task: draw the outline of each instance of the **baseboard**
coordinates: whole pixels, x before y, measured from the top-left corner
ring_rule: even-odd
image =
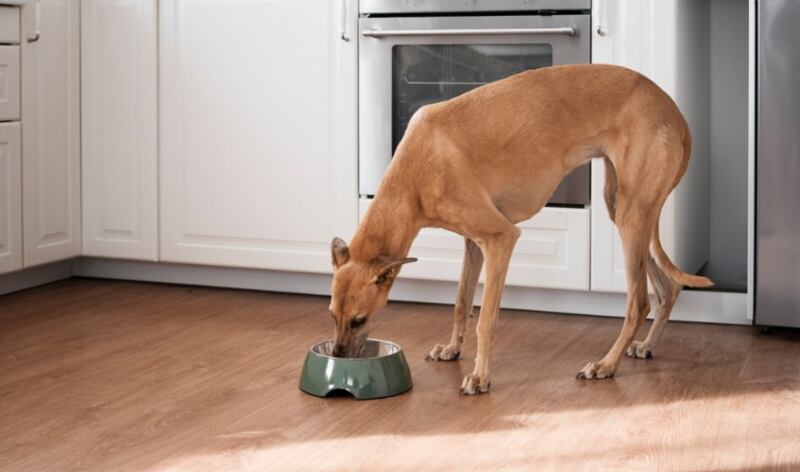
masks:
[[[504,289],[501,306],[507,309],[513,309],[601,316],[620,317],[624,316],[626,305],[626,294],[620,293],[542,289],[510,286]],[[684,290],[675,305],[670,319],[676,321],[698,322],[743,325],[751,325],[753,321],[747,318],[747,293],[738,293],[690,290]],[[455,283],[435,282],[416,280],[400,280],[393,289],[391,299],[403,301],[422,301],[432,303],[453,304],[457,287]],[[482,286],[478,287],[475,301],[479,301],[482,294]]]
[[[74,261],[72,273],[76,276],[192,285],[296,293],[316,295],[330,295],[331,275],[277,271],[184,264],[121,260],[86,257]]]
[[[71,273],[78,276],[259,290],[328,296],[330,292],[331,275],[190,265],[181,264],[128,261],[85,257],[74,261]],[[624,315],[626,302],[624,293],[614,293],[542,289],[519,287],[506,287],[502,301],[502,308],[617,317]],[[749,325],[753,322],[747,318],[747,295],[743,293],[732,293],[705,291],[683,291],[672,313],[672,320]],[[390,295],[391,300],[445,304],[453,304],[457,283],[404,279],[400,279],[396,283]],[[480,300],[481,290],[480,286],[475,300]]]
[[[2,295],[65,279],[72,277],[72,260],[66,260],[29,268],[8,274],[0,275],[0,295]]]

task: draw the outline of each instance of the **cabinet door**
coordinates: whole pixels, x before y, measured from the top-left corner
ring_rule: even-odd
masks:
[[[671,95],[674,90],[674,75],[670,70],[673,55],[669,48],[676,32],[668,27],[674,24],[674,0],[644,0],[633,2],[624,2],[617,0],[593,0],[592,62],[619,65],[635,70],[650,78]],[[627,287],[622,247],[616,227],[609,218],[603,194],[605,182],[605,169],[602,160],[594,160],[592,164],[591,227],[591,289],[595,291],[625,291]],[[665,205],[660,225],[662,244],[671,253],[672,237],[669,206],[673,205],[670,197]]]
[[[79,3],[74,0],[42,0],[41,35],[37,42],[29,42],[25,39],[35,35],[33,16],[35,2],[28,2],[23,8],[22,72],[23,182],[23,207],[24,263],[26,267],[72,257],[80,253],[80,215],[79,52]]]
[[[341,40],[341,21],[347,37],[355,27],[357,8],[356,1],[310,0],[278,1],[273,0],[217,1],[161,0],[160,5],[160,202],[161,259],[167,261],[316,272],[330,272],[329,244],[333,236],[350,237],[357,221],[356,149],[356,38]]]
[[[0,123],[0,274],[20,269],[22,265],[22,231],[21,208],[21,136],[19,123]]]
[[[82,214],[83,254],[95,256],[150,260],[156,260],[158,252],[157,217],[157,4],[156,0],[121,1],[115,0],[84,0],[81,4],[81,45],[82,187],[83,195]]]
[[[692,134],[692,154],[688,168],[679,185],[666,200],[660,216],[660,235],[662,246],[679,268],[690,273],[698,272],[709,259],[709,202],[710,142],[709,67],[708,63],[709,43],[708,25],[710,20],[709,3],[692,0],[644,0],[632,2],[613,0],[593,0],[593,10],[595,17],[592,44],[592,62],[622,65],[641,72],[672,97],[687,121]],[[625,291],[626,281],[621,246],[615,227],[608,218],[603,197],[604,167],[600,160],[592,163],[592,201],[591,230],[592,234],[591,289],[602,291]],[[603,33],[598,35],[598,26]]]

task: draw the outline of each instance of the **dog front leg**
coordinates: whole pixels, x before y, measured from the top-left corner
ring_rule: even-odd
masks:
[[[444,361],[458,360],[460,354],[468,319],[472,314],[475,290],[483,263],[483,255],[479,247],[470,238],[465,238],[465,250],[461,276],[459,284],[454,313],[454,324],[450,340],[448,345],[436,344],[427,356],[427,360]]]
[[[487,392],[490,387],[490,368],[496,323],[499,311],[499,307],[508,267],[514,246],[520,234],[519,230],[511,224],[508,230],[500,234],[495,234],[489,239],[479,239],[479,244],[486,258],[486,280],[477,328],[477,353],[474,370],[463,379],[460,394],[465,395],[474,395]]]

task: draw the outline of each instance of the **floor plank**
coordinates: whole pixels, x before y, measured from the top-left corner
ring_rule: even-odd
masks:
[[[346,398],[319,399],[301,393],[296,385],[307,346],[332,334],[326,298],[261,292],[80,279],[74,279],[0,297],[0,471],[138,471],[387,470],[396,471],[445,470],[799,470],[800,464],[800,335],[796,330],[763,335],[748,327],[671,323],[654,360],[624,360],[614,380],[587,382],[573,379],[579,367],[602,356],[618,332],[621,320],[507,310],[501,314],[491,394],[461,398],[457,394],[462,376],[471,371],[475,337],[469,334],[460,363],[425,363],[426,350],[449,335],[451,307],[393,302],[378,318],[373,335],[400,343],[408,357],[415,383],[412,392],[393,398],[361,402]]]

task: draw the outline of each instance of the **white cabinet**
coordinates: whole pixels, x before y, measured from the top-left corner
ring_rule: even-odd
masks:
[[[510,263],[506,281],[507,285],[516,286],[585,290],[589,290],[589,210],[581,208],[567,208],[545,207],[534,217],[517,225],[521,231]],[[464,252],[464,238],[445,229],[423,228],[413,243],[409,255],[418,258],[418,262],[404,266],[400,276],[406,278],[448,281],[456,281],[460,278]],[[360,199],[359,212],[362,218],[372,200]]]
[[[80,61],[79,38],[79,2],[72,0],[42,0],[41,35],[37,42],[29,42],[25,39],[35,35],[34,8],[35,2],[30,1],[23,7],[22,72],[22,151],[24,262],[26,267],[71,257],[80,254],[80,164],[79,67]]]
[[[0,274],[16,270],[22,268],[22,254],[21,179],[21,135],[19,123],[0,123]]]
[[[689,169],[680,184],[667,200],[661,214],[660,229],[662,245],[679,268],[688,272],[698,271],[709,258],[709,128],[708,36],[703,34],[709,22],[709,2],[693,0],[639,0],[632,2],[617,0],[593,0],[594,24],[592,42],[592,62],[622,65],[641,72],[655,82],[675,100],[688,122],[693,136],[693,148]],[[591,248],[591,289],[598,291],[625,291],[626,287],[623,254],[616,228],[608,217],[603,196],[605,174],[603,161],[597,159],[592,163]],[[598,34],[598,26],[605,34]]]
[[[348,238],[354,232],[357,220],[356,99],[356,40],[345,41],[339,38],[343,11],[347,29],[356,28],[357,10],[356,1],[300,0],[286,2],[270,0],[218,1],[160,0],[160,11],[160,212],[161,259],[166,261],[315,272],[330,272],[329,244],[333,236]]]
[[[157,1],[83,0],[81,4],[81,85],[83,209],[82,213],[83,255],[149,260],[156,260],[158,255],[157,92]]]

